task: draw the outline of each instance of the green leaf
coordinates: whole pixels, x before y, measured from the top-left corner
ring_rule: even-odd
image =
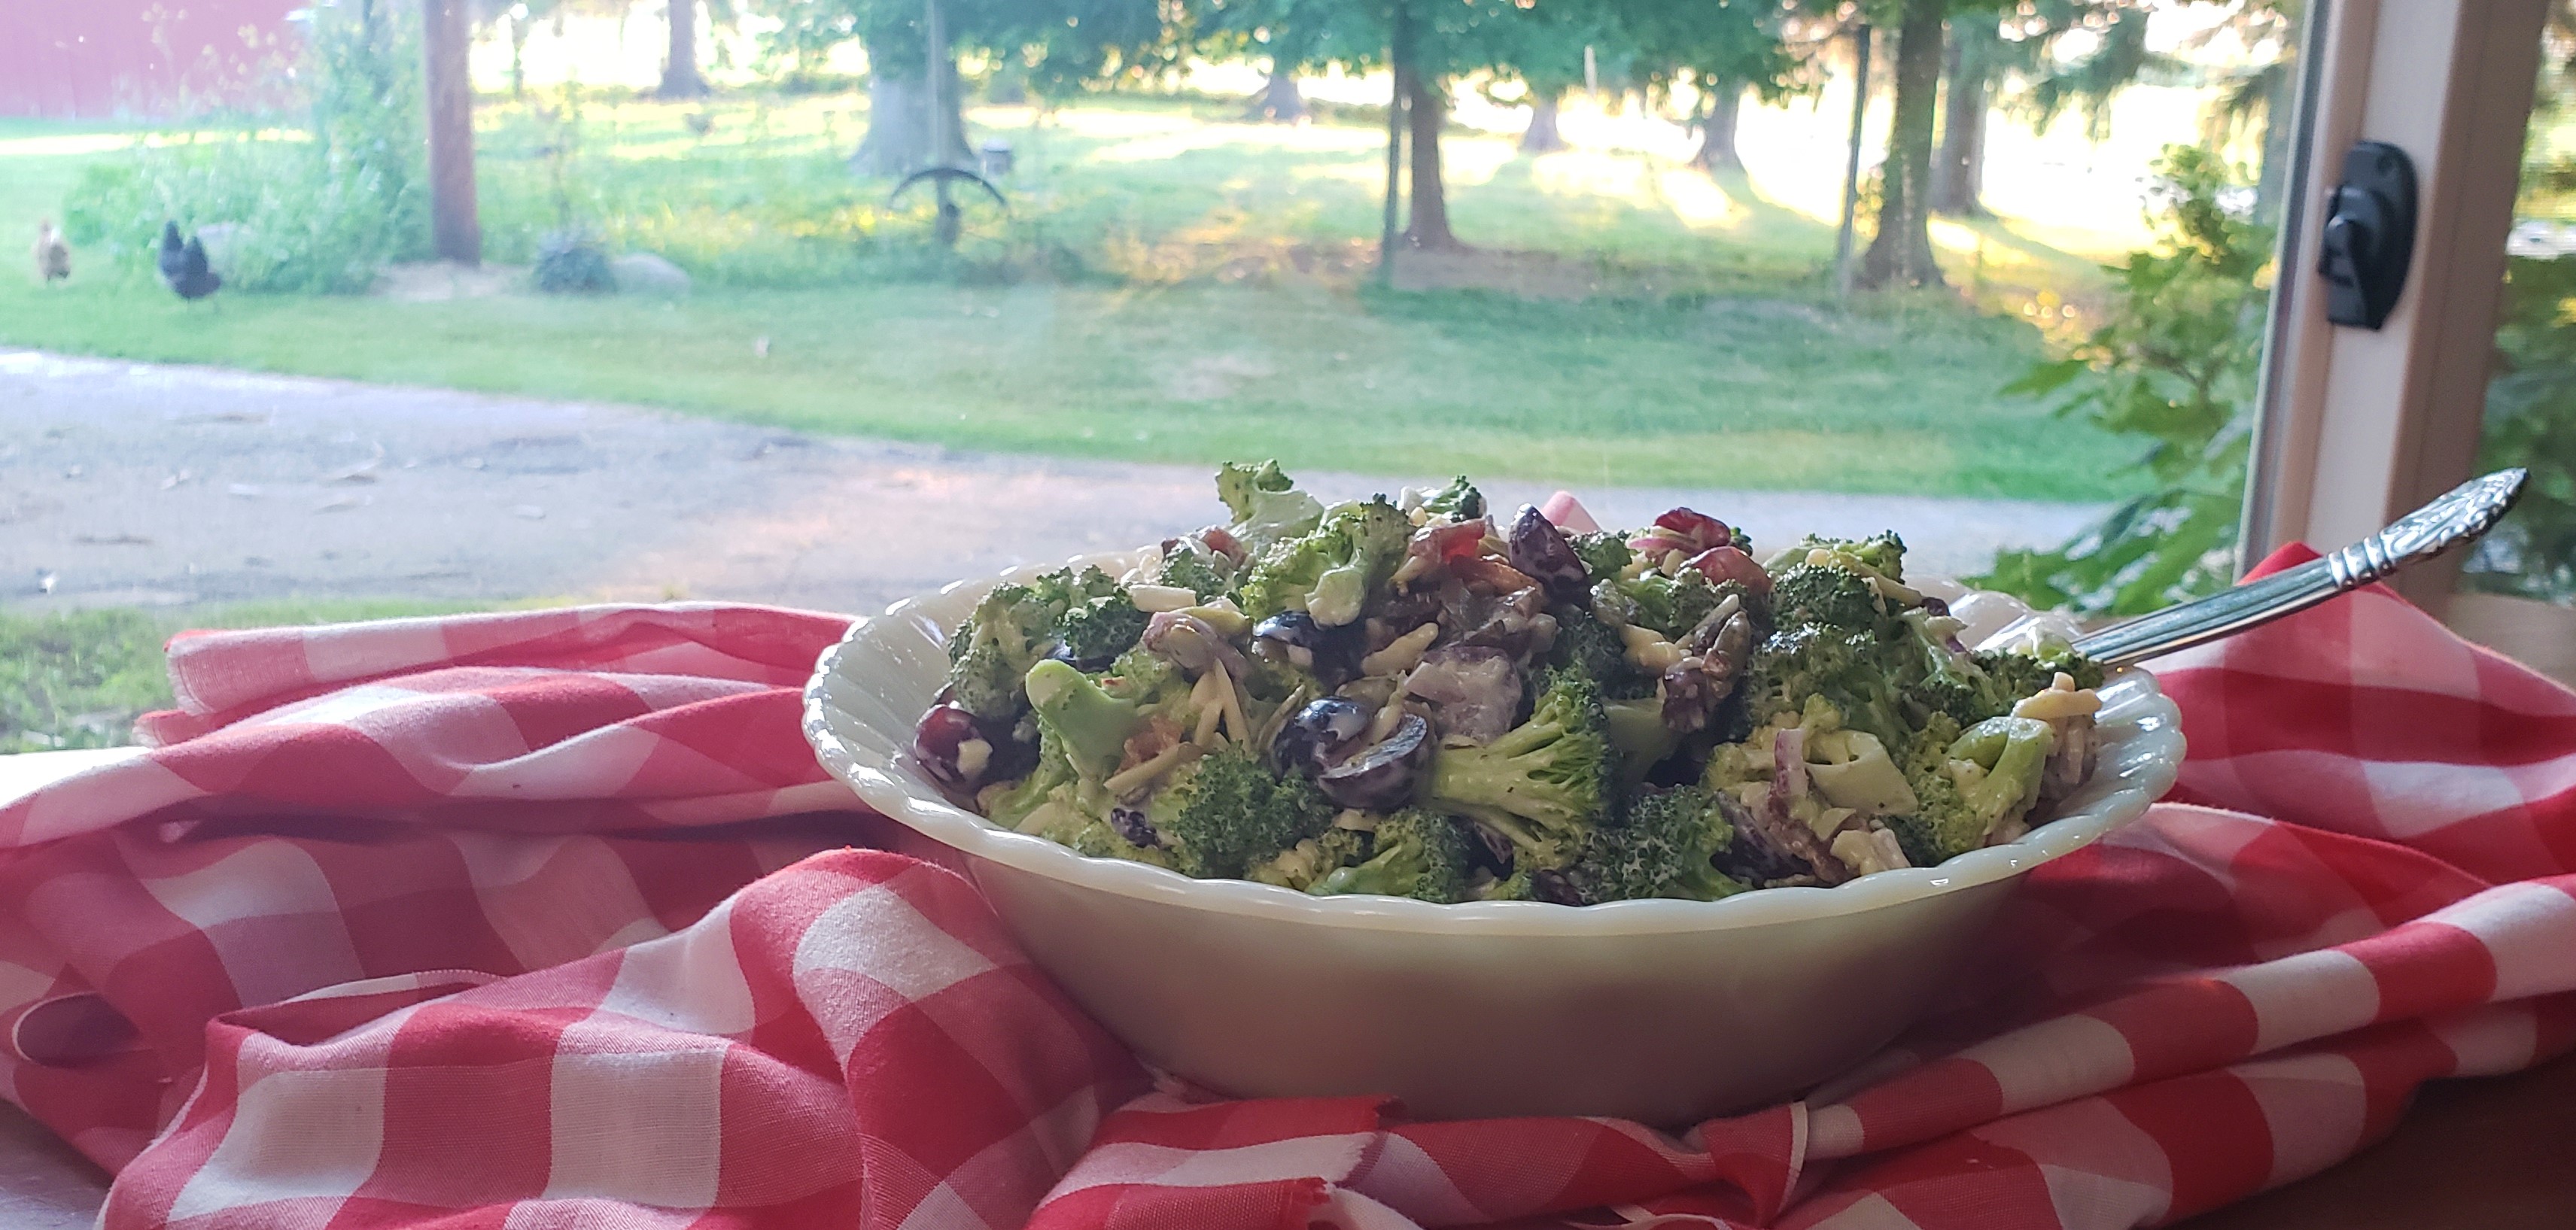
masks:
[[[2038,397],[2055,392],[2087,371],[2089,366],[2081,359],[2068,358],[2060,360],[2037,363],[2021,376],[2003,386],[1999,391],[2000,395]]]

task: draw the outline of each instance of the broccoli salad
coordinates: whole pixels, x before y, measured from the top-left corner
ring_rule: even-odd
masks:
[[[1837,884],[1882,870],[1927,865],[2024,833],[2093,771],[2100,666],[2059,645],[2028,653],[1965,650],[1945,604],[1906,585],[1900,539],[1806,540],[1760,558],[1743,532],[1683,507],[1627,534],[1569,531],[1532,506],[1499,522],[1469,482],[1326,506],[1268,464],[1224,466],[1217,479],[1228,522],[1150,548],[1124,575],[1070,568],[991,590],[949,640],[949,681],[917,728],[914,755],[941,786],[997,824],[1055,840],[1085,855],[1143,861],[1196,877],[1243,878],[1314,894],[1385,894],[1441,902],[1524,899],[1578,905],[1651,897],[1709,900],[1757,888]]]

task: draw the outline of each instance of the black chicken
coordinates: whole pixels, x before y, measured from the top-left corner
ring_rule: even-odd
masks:
[[[211,270],[201,239],[191,236],[181,243],[175,223],[166,223],[157,256],[162,279],[183,301],[194,301],[213,295],[222,285],[222,277]]]
[[[157,260],[160,276],[165,283],[175,286],[183,271],[184,265],[184,246],[176,222],[166,221],[159,243]]]

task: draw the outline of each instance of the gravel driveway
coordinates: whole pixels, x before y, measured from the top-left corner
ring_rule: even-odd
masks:
[[[569,403],[0,350],[0,607],[22,612],[100,605],[166,606],[284,597],[741,599],[851,612],[1014,563],[1149,541],[1205,523],[1216,508],[1206,468],[1062,461],[799,434],[615,405]],[[2057,543],[2100,512],[2098,506],[1926,498],[1620,488],[1580,492],[1605,523],[1638,524],[1681,501],[1744,526],[1760,541],[1899,528],[1925,572],[1979,569],[1999,547]],[[1394,482],[1328,473],[1300,477],[1321,495],[1360,495]],[[1540,484],[1491,483],[1488,494],[1506,506],[1548,494]]]

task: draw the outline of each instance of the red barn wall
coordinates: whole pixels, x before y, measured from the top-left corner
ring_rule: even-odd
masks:
[[[302,35],[285,17],[313,0],[0,0],[0,116],[63,118],[164,117],[280,101],[284,75]]]

